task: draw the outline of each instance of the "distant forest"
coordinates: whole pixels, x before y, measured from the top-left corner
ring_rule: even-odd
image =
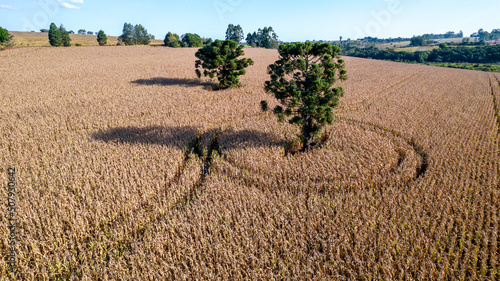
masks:
[[[441,63],[445,62],[452,63],[500,63],[500,45],[486,45],[488,46],[468,47],[464,46],[458,47],[447,47],[443,46],[438,49],[435,49],[431,51],[417,51],[412,53],[392,50],[381,50],[373,46],[365,48],[352,47],[344,50],[342,55],[350,56],[383,60],[387,60],[403,62],[414,62],[421,63],[430,62]]]
[[[469,38],[464,38],[462,31],[456,33],[451,31],[444,34],[426,34],[409,38],[382,39],[367,37],[358,41],[346,41],[339,43],[343,50],[342,55],[365,58],[401,62],[435,64],[454,64],[446,66],[453,67],[460,67],[460,64],[475,64],[476,66],[466,66],[462,68],[476,69],[490,71],[499,69],[495,64],[500,64],[500,45],[496,44],[489,44],[485,42],[500,40],[500,29],[495,29],[490,32],[480,29],[479,31],[472,34],[471,37],[479,38],[474,42],[470,42]],[[461,43],[449,44],[443,43],[439,44],[439,48],[427,51],[417,51],[413,52],[397,51],[393,49],[383,50],[376,47],[376,44],[410,41],[410,46],[425,46],[431,44],[435,46],[435,39],[463,38]],[[371,44],[363,46],[361,42]],[[488,66],[480,66],[477,64],[487,64]]]

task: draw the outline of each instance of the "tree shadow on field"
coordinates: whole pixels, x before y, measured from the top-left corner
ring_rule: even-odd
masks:
[[[197,132],[198,131],[196,127],[171,127],[149,126],[144,128],[132,127],[120,127],[93,133],[92,137],[96,140],[107,142],[138,144],[153,144],[178,147],[183,148],[187,140],[193,139]]]
[[[223,132],[222,133],[219,138],[219,143],[220,141],[222,147],[226,149],[242,149],[250,147],[269,147],[274,146],[283,147],[287,141],[281,139],[277,136],[273,134],[254,130],[245,130],[237,131],[230,129]]]
[[[214,83],[207,81],[202,81],[198,79],[176,78],[154,77],[156,78],[144,79],[140,79],[132,81],[130,83],[141,85],[145,85],[152,86],[150,85],[170,86],[174,85],[186,87],[194,87],[198,86],[209,87],[213,87]]]
[[[98,132],[92,134],[93,139],[109,143],[152,144],[177,147],[178,148],[184,148],[197,137],[200,139],[211,139],[214,134],[214,129],[203,133],[196,127],[191,126],[177,127],[148,126],[143,128],[133,127],[120,127]],[[281,146],[285,144],[285,140],[280,140],[274,134],[266,133],[254,130],[247,130],[235,131],[230,129],[219,133],[218,141],[222,149],[242,149],[246,147],[258,147]]]

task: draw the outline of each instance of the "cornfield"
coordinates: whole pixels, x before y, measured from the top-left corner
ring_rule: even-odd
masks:
[[[350,58],[345,58],[349,79],[341,83],[347,92],[336,112],[336,123],[326,128],[328,140],[322,148],[285,157],[285,143],[295,138],[300,128],[277,122],[273,114],[260,111],[259,100],[269,99],[262,86],[269,77],[265,68],[279,57],[275,50],[245,49],[246,55],[256,61],[241,78],[242,88],[211,92],[211,81],[197,79],[194,70],[195,48],[131,47],[23,48],[0,53],[0,183],[0,215],[0,276],[6,280],[104,280],[189,280],[196,279],[267,280],[272,279],[365,280],[394,279],[417,280],[499,280],[500,272],[500,78],[498,74]],[[16,275],[9,272],[8,253],[7,184],[9,167],[16,167],[17,237]]]

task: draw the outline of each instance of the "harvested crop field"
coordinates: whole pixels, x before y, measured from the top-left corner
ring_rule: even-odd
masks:
[[[9,33],[13,35],[13,39],[17,47],[51,47],[48,39],[48,33],[38,32],[28,32],[10,31]],[[70,34],[71,44],[75,46],[98,46],[97,35],[96,31],[96,35],[78,34]],[[107,36],[108,41],[106,45],[111,46],[109,45],[116,46],[118,42],[118,36]],[[151,45],[158,45],[163,44],[163,40],[157,40],[151,39]]]
[[[275,50],[245,49],[246,56],[256,61],[241,78],[242,88],[211,92],[210,81],[196,79],[194,66],[196,48],[132,47],[33,48],[15,49],[0,53],[0,177],[2,202],[7,202],[8,167],[16,167],[17,193],[17,277],[22,280],[106,280],[277,279],[331,279],[335,280],[374,279],[443,279],[498,280],[500,276],[500,74],[349,58],[345,58],[349,79],[341,84],[346,88],[333,125],[327,128],[329,139],[323,147],[309,152],[285,156],[284,145],[300,131],[297,127],[277,122],[275,115],[259,111],[261,99],[273,100],[262,88],[269,77],[265,68],[279,57]],[[8,231],[7,204],[0,204],[0,275],[8,278]]]

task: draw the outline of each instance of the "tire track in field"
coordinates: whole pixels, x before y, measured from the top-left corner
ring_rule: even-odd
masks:
[[[206,181],[207,177],[211,172],[210,170],[213,164],[213,159],[214,153],[222,154],[220,148],[219,143],[220,129],[214,129],[204,134],[209,136],[209,142],[206,150],[207,152],[205,157],[203,151],[206,151],[201,146],[199,140],[193,150],[197,150],[199,152],[195,154],[202,160],[202,163],[200,179],[193,185],[188,188],[188,192],[178,199],[175,205],[177,209],[183,208],[187,205],[190,205],[192,201],[199,197],[199,196],[203,191],[203,187]]]
[[[193,201],[197,199],[203,191],[203,187],[209,175],[215,153],[221,154],[219,143],[220,129],[213,129],[203,133],[199,133],[189,141],[185,150],[183,163],[179,167],[174,177],[166,185],[164,191],[176,185],[181,184],[182,176],[187,172],[188,162],[192,155],[196,155],[202,161],[200,169],[200,178],[194,183],[188,186],[185,192],[179,196],[175,202],[168,207],[181,210],[191,205]],[[139,228],[132,230],[133,237],[137,234],[143,234],[150,225],[155,223],[163,218],[163,214],[153,210],[154,205],[151,201],[156,200],[160,201],[164,192],[160,192],[160,195],[152,196],[139,206],[119,217],[132,214],[142,209],[149,213],[148,220],[142,222]],[[203,147],[203,140],[208,141],[207,148]],[[115,227],[118,220],[115,220],[113,224],[107,227]],[[104,230],[103,226],[100,227]]]
[[[496,119],[497,130],[497,134],[499,134],[500,136],[500,106],[499,101],[495,92],[494,79],[497,85],[497,92],[500,92],[500,80],[495,75],[491,74],[490,75],[490,82],[491,94],[493,98],[493,103],[495,119]]]
[[[162,200],[166,191],[177,185],[181,184],[183,175],[188,171],[188,161],[195,155],[202,160],[200,171],[200,178],[193,184],[187,187],[187,191],[182,193],[170,207],[177,209],[182,209],[191,204],[203,191],[203,187],[211,171],[213,159],[213,155],[216,151],[220,156],[222,153],[219,144],[219,137],[221,134],[223,125],[231,121],[233,119],[228,119],[217,123],[214,129],[207,130],[203,132],[198,132],[192,139],[187,142],[182,163],[178,166],[175,174],[172,179],[166,182],[165,187],[155,194],[151,196],[135,207],[121,212],[114,217],[108,220],[100,222],[97,231],[100,230],[105,232],[116,227],[119,222],[130,216],[140,210],[144,210],[150,214],[148,222],[142,222],[141,229],[146,229],[149,225],[158,221],[163,215],[153,210],[154,206],[153,201],[158,201]],[[256,117],[263,113],[259,112],[246,117],[249,118]],[[96,236],[95,230],[89,233],[89,237]],[[204,140],[206,143],[206,148],[204,148]],[[139,233],[135,229],[134,234]]]
[[[187,171],[188,165],[188,161],[193,154],[202,159],[201,176],[195,183],[189,186],[184,194],[177,198],[176,202],[171,206],[172,208],[183,209],[197,199],[203,191],[203,187],[209,174],[213,159],[213,154],[216,150],[220,155],[222,154],[219,145],[219,137],[221,133],[221,127],[232,120],[228,120],[220,121],[217,127],[220,129],[212,129],[197,135],[188,142],[184,154],[184,158],[182,162],[178,167],[174,176],[166,185],[163,191],[167,190],[181,183],[182,177]],[[163,192],[159,194],[155,194],[133,209],[122,212],[105,224],[101,222],[100,229],[104,231],[107,229],[114,228],[120,220],[142,209],[151,214],[147,222],[143,222],[139,228],[133,230],[134,234],[138,234],[142,233],[151,225],[161,219],[163,215],[157,212],[153,211],[154,205],[152,201],[161,199]],[[386,137],[387,132],[403,140],[408,143],[422,160],[420,165],[416,169],[416,176],[405,182],[406,184],[423,176],[427,170],[427,155],[424,150],[413,141],[407,139],[400,133],[375,124],[348,118],[342,117],[345,121],[355,123],[369,130]],[[360,110],[367,110],[372,104],[404,86],[421,76],[423,69],[406,77],[388,86],[365,99],[354,104],[355,108],[348,107],[347,112],[352,112]],[[399,157],[397,166],[393,170],[394,173],[405,160],[405,156],[398,152]],[[210,140],[205,150],[201,143],[205,139]],[[314,183],[331,183],[327,180],[315,180]],[[249,118],[259,116],[263,113],[259,112],[246,117]],[[236,163],[232,163],[228,161],[233,167],[241,169]],[[247,166],[242,169],[249,170]],[[203,155],[206,150],[207,154]],[[362,106],[355,107],[360,104]]]
[[[413,181],[414,181],[424,176],[428,168],[428,155],[422,146],[418,145],[414,139],[408,139],[401,133],[396,131],[376,124],[347,117],[343,117],[345,113],[350,113],[362,110],[362,111],[366,111],[376,102],[408,84],[421,76],[425,69],[423,69],[414,73],[399,81],[392,84],[367,98],[354,104],[354,108],[349,108],[344,112],[343,116],[339,116],[339,119],[349,122],[355,123],[362,126],[371,131],[380,135],[383,135],[389,132],[393,135],[404,140],[407,144],[411,146],[414,151],[421,159],[421,164],[416,169],[416,175]],[[400,157],[398,160],[399,167],[404,160],[404,156],[403,158],[400,153]]]
[[[189,158],[190,160],[193,154],[203,160],[200,168],[201,172],[200,178],[194,183],[187,187],[187,192],[177,198],[169,207],[173,209],[181,210],[191,205],[193,201],[197,199],[203,191],[203,187],[212,167],[213,157],[215,153],[221,154],[219,143],[219,137],[221,133],[219,129],[212,129],[201,134],[197,134],[186,146],[183,163],[179,167],[174,177],[166,185],[164,191],[176,185],[181,184],[182,176],[187,171]],[[145,221],[141,221],[140,225],[130,231],[128,237],[137,237],[144,234],[150,226],[161,220],[164,216],[161,212],[157,212],[153,208],[152,200],[162,200],[161,195],[165,192],[159,192],[162,194],[151,197],[134,209],[120,214],[110,223],[102,224],[101,222],[99,230],[106,232],[111,228],[115,228],[120,219],[136,212],[142,209],[149,215]],[[205,150],[203,146],[203,140],[208,140],[208,145]],[[89,233],[90,238],[98,233]]]
[[[362,130],[369,131],[379,135],[393,143],[396,149],[398,155],[397,164],[393,166],[388,174],[384,175],[382,181],[372,183],[372,186],[382,187],[393,182],[399,177],[403,177],[405,179],[397,184],[408,185],[424,176],[428,168],[428,156],[424,149],[413,140],[406,138],[399,132],[371,123],[345,117],[339,118],[339,122],[351,125],[356,125],[360,126]],[[257,186],[261,183],[248,175],[258,175],[262,172],[251,166],[247,166],[230,159],[223,158],[229,165],[240,171],[246,171],[236,175],[226,174],[231,178],[248,183],[249,181]],[[407,144],[409,149],[413,151],[418,160],[414,169],[414,173],[408,174],[399,174],[405,161],[410,161],[411,154],[406,153],[400,148],[403,143]],[[326,186],[339,184],[338,180],[334,179],[326,179],[319,177],[317,178],[309,178],[309,182],[321,187],[316,191],[321,194],[325,193],[329,190]],[[289,180],[296,184],[300,184],[301,180]],[[404,175],[409,175],[408,177],[404,177]]]
[[[186,146],[182,163],[178,166],[175,174],[171,180],[167,181],[163,189],[148,198],[143,202],[132,208],[121,212],[109,220],[99,222],[99,227],[96,231],[100,230],[106,232],[116,227],[120,221],[121,221],[142,209],[151,213],[154,206],[152,202],[154,200],[161,200],[165,192],[176,185],[180,184],[183,174],[187,172],[188,162],[192,154],[199,155],[200,152],[196,149],[199,149],[200,135],[196,134],[192,140],[188,142]],[[152,219],[148,222],[143,222],[141,228],[144,229],[153,221],[157,221],[161,216],[161,215],[153,211],[154,214]],[[89,233],[89,237],[96,236],[95,230]],[[164,178],[166,179],[167,175],[165,174]]]
[[[366,127],[371,131],[381,135],[387,134],[385,133],[388,132],[397,137],[405,141],[409,145],[411,146],[414,151],[422,160],[420,165],[416,167],[416,175],[414,181],[424,176],[428,169],[428,153],[424,150],[422,146],[418,145],[414,139],[410,139],[406,138],[403,134],[395,130],[391,129],[372,123],[358,120],[350,118],[343,117],[340,119],[344,119],[348,122],[355,123]],[[405,160],[400,158],[403,162]],[[398,161],[400,163],[402,162]]]

